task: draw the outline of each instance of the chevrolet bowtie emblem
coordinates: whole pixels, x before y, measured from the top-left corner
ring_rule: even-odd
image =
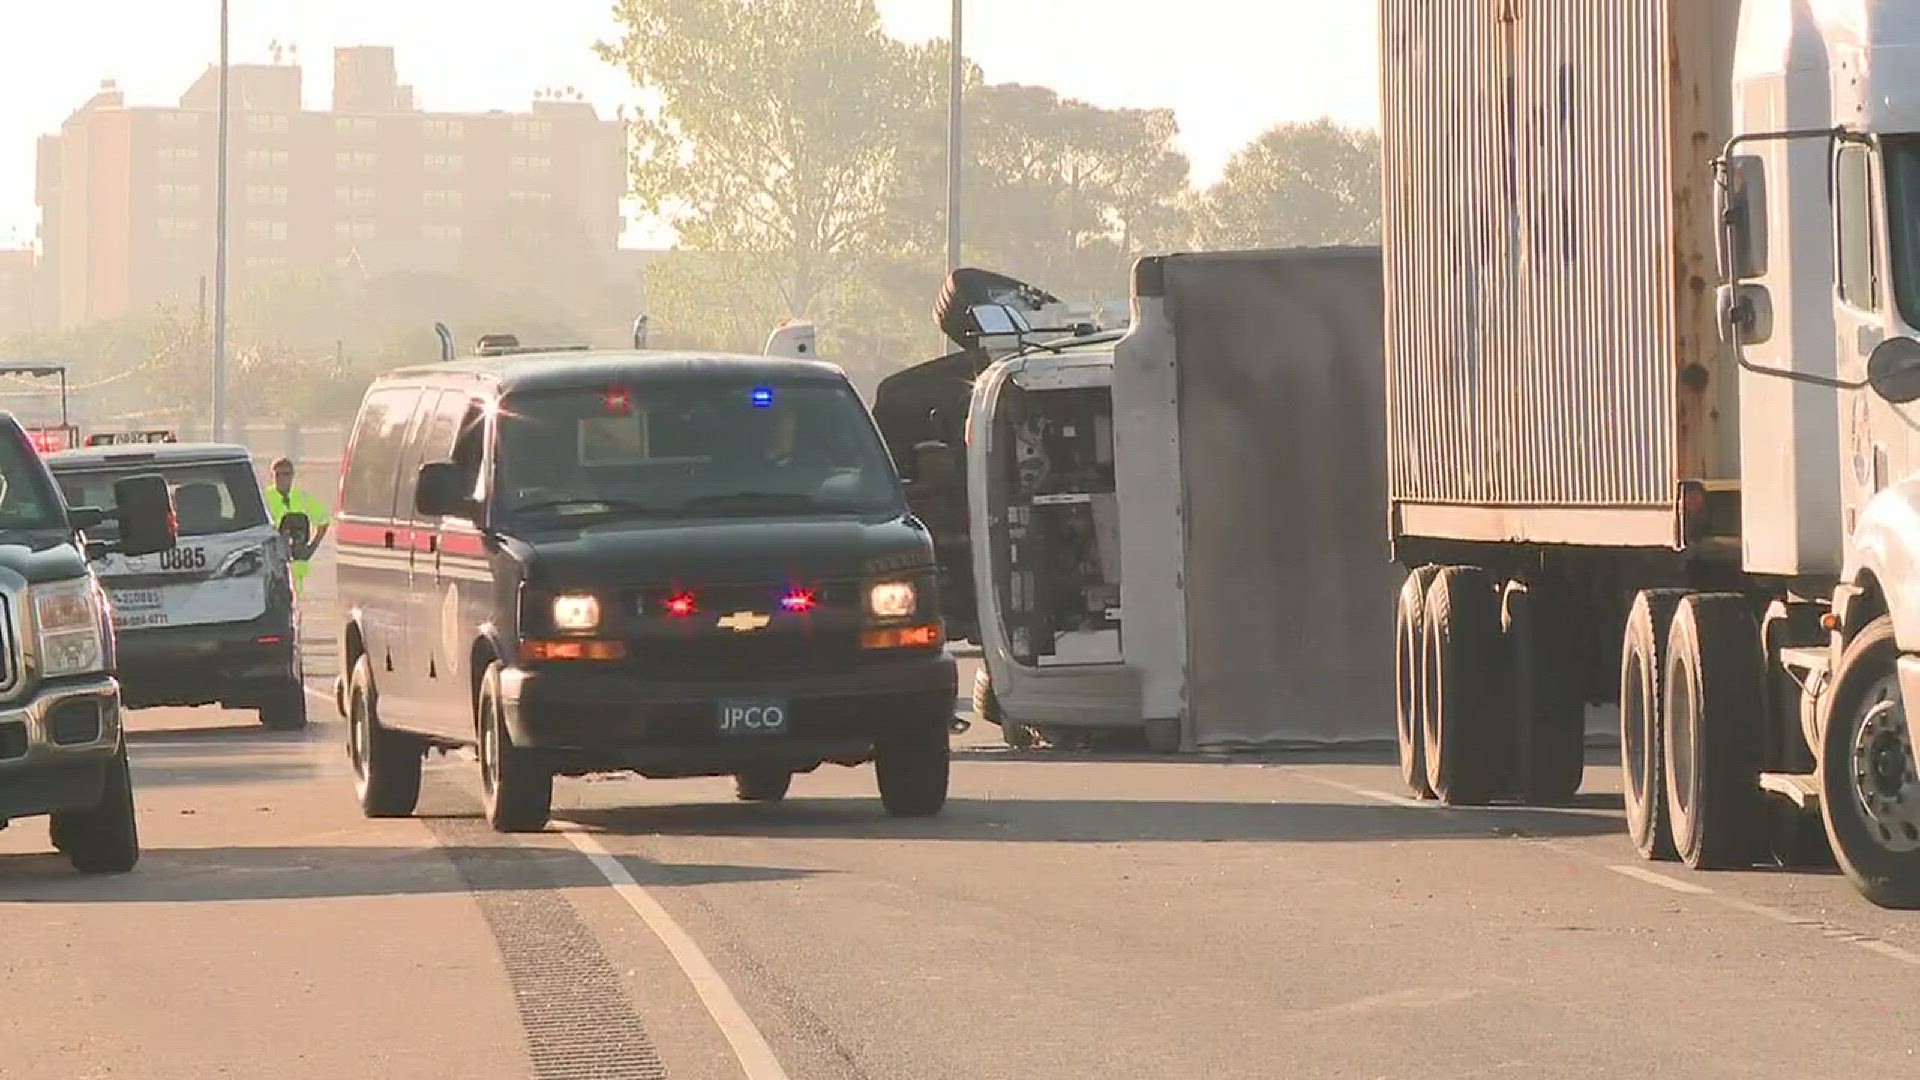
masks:
[[[721,618],[717,625],[721,628],[740,633],[752,632],[767,627],[771,622],[770,617],[749,611],[741,611]]]

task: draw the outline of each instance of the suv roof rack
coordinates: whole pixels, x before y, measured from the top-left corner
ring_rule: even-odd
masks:
[[[590,351],[590,345],[537,346],[523,346],[515,334],[484,334],[476,344],[475,355],[485,357],[557,352],[579,352]]]

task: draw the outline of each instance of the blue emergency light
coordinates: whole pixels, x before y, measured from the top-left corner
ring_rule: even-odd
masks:
[[[771,388],[765,387],[756,387],[751,392],[751,401],[754,408],[769,408],[773,403],[773,392]]]

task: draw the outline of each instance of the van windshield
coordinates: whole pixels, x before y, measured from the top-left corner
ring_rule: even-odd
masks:
[[[496,509],[518,520],[616,514],[642,516],[708,515],[769,516],[795,513],[868,514],[900,512],[902,501],[898,479],[866,412],[849,387],[815,384],[764,384],[710,381],[525,392],[503,399],[500,411]]]

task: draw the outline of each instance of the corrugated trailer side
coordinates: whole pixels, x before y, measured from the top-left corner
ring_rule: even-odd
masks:
[[[1727,138],[1737,0],[1381,0],[1389,486],[1395,546],[1413,538],[1530,544],[1672,549],[1682,546],[1681,484],[1696,480],[1709,490],[1737,489],[1736,367],[1719,342],[1714,305],[1716,272],[1711,161]]]

